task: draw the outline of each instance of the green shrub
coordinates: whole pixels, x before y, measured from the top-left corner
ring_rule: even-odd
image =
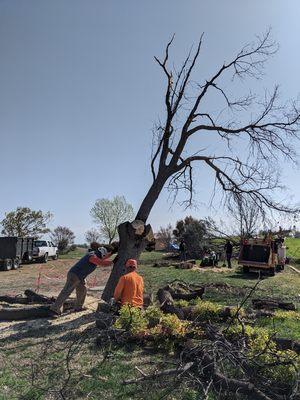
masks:
[[[184,300],[180,299],[182,300],[177,300],[175,303],[176,306],[181,307],[188,307],[190,305],[188,301],[186,300]]]
[[[300,313],[296,311],[288,311],[279,310],[275,311],[274,317],[278,319],[290,319],[298,321],[300,321]]]
[[[148,328],[149,327],[153,327],[159,324],[161,319],[163,315],[163,313],[159,307],[152,305],[147,308],[144,313],[144,317],[147,321]]]
[[[198,320],[208,321],[206,320],[215,320],[219,319],[220,315],[220,312],[222,308],[220,305],[209,301],[198,300],[196,304],[193,312],[195,318],[196,316]]]
[[[229,339],[237,339],[242,337],[242,335],[246,338],[247,348],[247,357],[250,364],[256,372],[256,374],[262,376],[274,385],[287,388],[291,388],[296,383],[297,375],[297,370],[300,366],[300,357],[294,352],[290,350],[282,351],[277,349],[276,344],[272,339],[267,329],[246,325],[244,331],[244,336],[242,326],[238,324],[233,325],[227,330],[226,335]],[[285,363],[282,365],[275,365],[279,363]]]
[[[162,328],[163,333],[169,336],[179,337],[183,337],[185,334],[188,323],[185,321],[180,320],[175,314],[164,314],[161,319],[160,324]]]
[[[114,325],[116,328],[123,329],[127,330],[133,334],[137,334],[142,331],[147,327],[147,321],[143,315],[142,310],[136,307],[133,307],[129,305],[123,305],[120,310],[119,316],[116,321]]]

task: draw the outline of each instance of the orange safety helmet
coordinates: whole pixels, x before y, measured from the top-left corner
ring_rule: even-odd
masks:
[[[134,259],[128,259],[126,262],[125,267],[128,268],[135,268],[136,270],[137,266],[137,261]]]

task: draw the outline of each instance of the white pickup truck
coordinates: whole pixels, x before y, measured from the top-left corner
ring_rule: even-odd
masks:
[[[58,249],[51,241],[43,240],[35,240],[32,254],[32,258],[38,261],[44,262],[45,263],[47,262],[49,258],[51,258],[55,261],[58,257]]]

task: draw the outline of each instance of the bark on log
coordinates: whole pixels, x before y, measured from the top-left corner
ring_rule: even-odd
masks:
[[[300,354],[300,342],[289,339],[283,338],[275,338],[273,339],[279,349],[284,350],[292,350],[299,354]]]
[[[0,309],[0,321],[10,321],[23,320],[30,319],[43,318],[51,316],[51,313],[49,307],[45,306],[40,306],[38,307],[27,308],[13,309],[6,309],[4,308]]]
[[[174,306],[174,302],[172,296],[169,291],[163,289],[159,289],[157,293],[157,297],[159,301],[161,310],[165,312],[166,313],[170,313],[175,314],[181,319],[185,319],[185,315],[183,310],[179,307]]]
[[[49,304],[55,302],[55,297],[50,297],[52,298],[46,297],[48,296],[41,295],[29,289],[28,289],[24,291],[25,296],[28,298],[29,302],[30,303]]]
[[[1,302],[5,302],[9,304],[30,304],[34,303],[39,304],[50,304],[54,302],[55,302],[55,298],[53,297],[50,298],[46,296],[38,294],[37,293],[29,289],[24,291],[24,293],[26,297],[18,296],[0,296],[0,300]]]
[[[182,292],[175,288],[171,285],[167,285],[164,289],[165,290],[169,291],[169,292],[173,298],[173,299],[178,300],[187,300],[187,301],[198,298],[202,298],[205,291],[205,287],[201,287],[197,289],[193,290],[191,288],[190,292],[186,293],[187,292]]]
[[[0,296],[0,302],[4,302],[10,304],[28,304],[28,298],[26,297],[10,296],[6,296]]]
[[[113,268],[104,290],[101,298],[107,302],[112,298],[114,290],[118,282],[119,278],[125,273],[124,266],[126,262],[129,258],[133,258],[138,260],[141,253],[144,249],[148,242],[148,238],[153,236],[151,235],[152,229],[150,225],[144,225],[143,233],[141,228],[141,224],[133,224],[127,221],[119,225],[118,230],[120,240],[118,253],[116,259],[115,257]]]
[[[233,393],[241,393],[247,395],[250,399],[257,400],[273,400],[268,396],[266,395],[258,389],[251,383],[227,377],[222,374],[216,369],[214,361],[206,354],[202,353],[202,360],[201,364],[203,367],[203,372],[208,381],[213,380],[214,389],[218,392],[229,391]]]
[[[282,309],[286,310],[295,311],[296,309],[296,305],[291,302],[287,302],[275,299],[263,298],[257,298],[252,300],[253,308],[258,309],[265,309],[269,310]]]
[[[195,267],[195,264],[188,262],[182,262],[179,264],[175,265],[175,268],[180,269],[191,269]]]

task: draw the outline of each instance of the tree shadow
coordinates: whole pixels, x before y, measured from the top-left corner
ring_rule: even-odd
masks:
[[[263,273],[249,272],[246,273],[242,271],[234,271],[234,273],[228,276],[229,278],[236,279],[241,279],[254,281],[255,280],[257,281],[258,279],[263,280],[271,277],[270,275],[262,274]]]
[[[5,331],[11,331],[16,333],[9,334],[7,337],[3,337],[1,341],[2,346],[6,343],[18,341],[24,339],[28,339],[32,338],[36,339],[41,338],[44,340],[60,333],[64,332],[67,333],[58,339],[64,341],[63,337],[70,334],[72,331],[77,329],[94,321],[95,321],[95,312],[91,312],[80,316],[78,318],[65,320],[62,319],[61,324],[59,318],[54,320],[47,318],[43,318],[32,320],[24,321],[11,325],[1,331],[5,334]]]

